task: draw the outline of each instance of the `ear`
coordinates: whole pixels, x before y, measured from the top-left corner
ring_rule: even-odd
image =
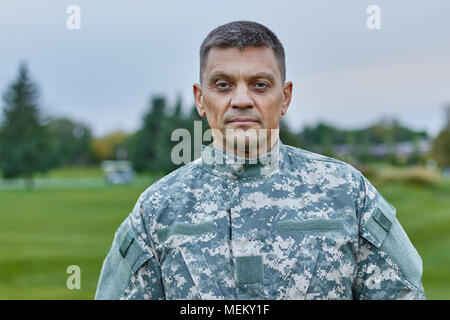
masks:
[[[201,117],[204,117],[205,115],[205,109],[203,103],[202,94],[202,90],[200,85],[196,83],[196,84],[193,85],[193,91],[195,102],[196,107],[198,112]]]
[[[291,101],[292,95],[293,85],[291,81],[289,81],[285,83],[283,87],[283,101],[281,111],[281,113],[282,117],[286,113]]]

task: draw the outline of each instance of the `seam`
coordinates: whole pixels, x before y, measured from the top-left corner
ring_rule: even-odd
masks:
[[[160,263],[158,255],[153,242],[153,238],[150,236],[147,225],[144,219],[143,218],[142,211],[143,213],[142,205],[142,201],[140,201],[139,204],[139,212],[140,218],[142,222],[144,229],[145,232],[147,236],[148,242],[150,245],[150,249],[159,267],[160,269],[161,267],[161,263]],[[132,221],[130,221],[130,224],[132,224]]]
[[[286,149],[286,153],[293,157],[298,157],[302,158],[306,160],[313,160],[317,161],[330,162],[345,165],[350,165],[340,160],[339,160],[324,156],[310,151],[298,148],[299,149],[304,152],[307,152],[312,154],[313,155],[318,154],[316,155],[321,156],[316,158],[314,157],[309,158],[305,155],[301,154],[295,154],[294,151],[287,148]],[[320,158],[320,157],[324,157],[325,158]]]

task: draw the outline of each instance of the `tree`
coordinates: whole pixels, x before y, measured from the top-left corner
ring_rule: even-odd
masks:
[[[450,128],[444,128],[433,141],[433,145],[432,152],[439,166],[444,168],[450,166]]]
[[[84,165],[88,164],[91,160],[90,148],[91,132],[89,128],[84,124],[78,123],[66,118],[59,118],[57,119],[52,119],[47,125],[49,136],[51,163],[52,166]]]
[[[127,142],[129,138],[127,134],[121,131],[116,131],[108,134],[102,137],[98,138],[91,138],[91,151],[93,156],[96,161],[111,160],[124,160],[128,157]]]
[[[165,97],[159,96],[151,97],[151,101],[149,111],[144,115],[143,122],[143,126],[136,134],[132,143],[132,150],[131,159],[136,170],[141,171],[147,170],[150,171],[171,171],[166,167],[170,166],[170,152],[169,148],[170,136],[168,132],[170,129],[170,122],[166,113],[166,101]]]
[[[0,124],[0,165],[4,178],[11,178],[20,176],[24,177],[28,188],[33,187],[33,182],[32,178],[33,174],[39,171],[44,172],[49,168],[50,164],[48,153],[48,145],[46,128],[39,109],[39,92],[36,84],[30,80],[26,64],[21,64],[19,68],[19,73],[17,78],[8,88],[3,97],[4,105],[3,114],[3,118]]]

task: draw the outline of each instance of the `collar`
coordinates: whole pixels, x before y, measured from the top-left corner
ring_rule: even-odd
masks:
[[[202,145],[202,167],[207,171],[213,174],[224,178],[237,179],[260,176],[269,176],[278,171],[285,149],[279,138],[274,147],[268,152],[256,158],[249,158],[239,157],[234,154],[223,149],[214,144],[213,147]]]

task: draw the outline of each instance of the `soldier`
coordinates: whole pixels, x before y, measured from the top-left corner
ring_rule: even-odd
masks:
[[[421,259],[396,218],[395,208],[386,201],[360,172],[344,162],[283,144],[278,137],[278,126],[290,103],[293,83],[286,81],[284,49],[274,33],[263,25],[247,21],[236,21],[218,27],[209,33],[200,47],[200,83],[193,86],[197,110],[201,116],[206,116],[213,133],[214,144],[202,147],[201,157],[178,169],[156,182],[142,193],[131,213],[118,228],[111,248],[104,262],[95,299],[424,299]]]

